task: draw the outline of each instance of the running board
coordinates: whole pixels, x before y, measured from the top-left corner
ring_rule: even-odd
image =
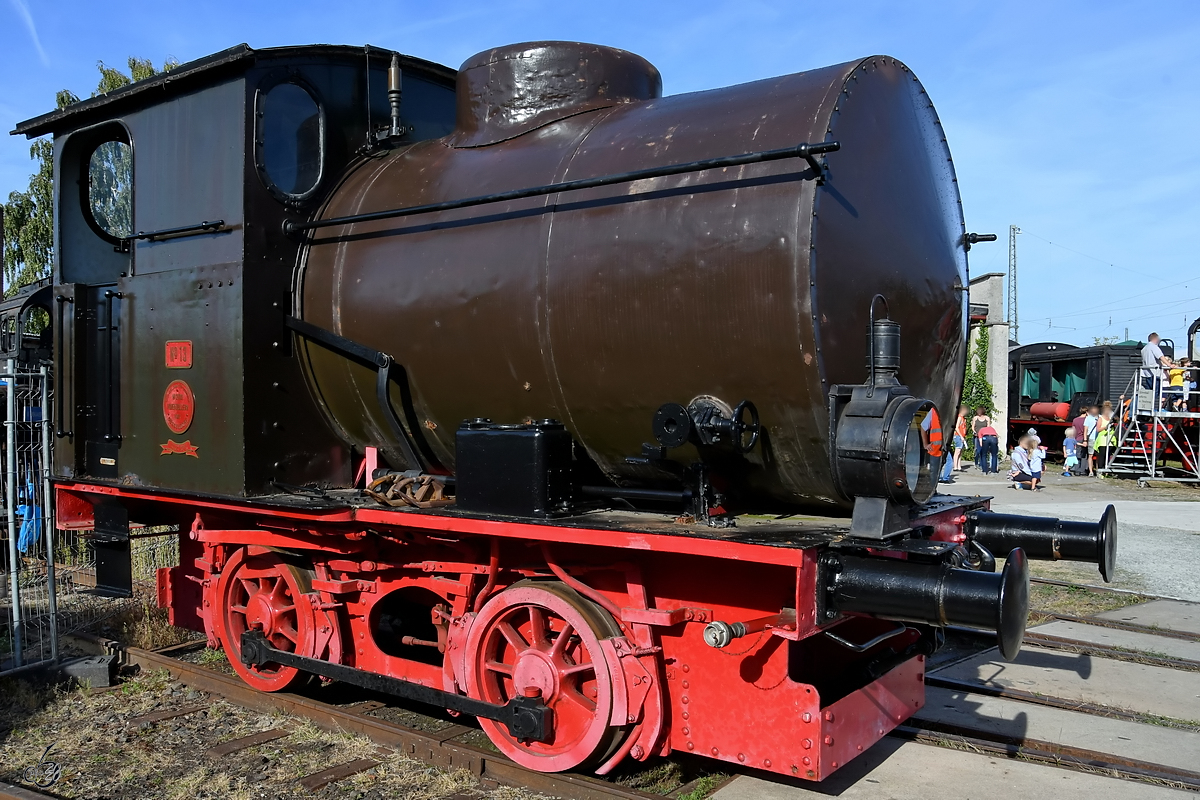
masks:
[[[553,711],[538,697],[515,696],[502,706],[457,694],[435,689],[411,682],[313,658],[305,657],[273,648],[260,630],[248,630],[241,636],[241,661],[247,666],[271,664],[296,668],[302,671],[372,690],[495,721],[506,726],[511,735],[521,741],[547,742],[552,734]]]

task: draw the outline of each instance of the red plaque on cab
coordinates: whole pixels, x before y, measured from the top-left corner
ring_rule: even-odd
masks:
[[[165,421],[170,431],[177,434],[182,434],[189,428],[192,422],[194,411],[194,397],[192,391],[186,382],[179,380],[174,380],[166,389],[163,400],[163,412]]]
[[[165,353],[165,363],[167,368],[178,369],[188,369],[192,367],[192,342],[189,340],[171,341],[166,342]]]

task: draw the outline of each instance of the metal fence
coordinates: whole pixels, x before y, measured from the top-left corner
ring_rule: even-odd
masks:
[[[2,603],[5,611],[6,625],[0,631],[0,673],[58,657],[57,607],[53,509],[49,503],[52,436],[49,426],[51,396],[46,367],[37,372],[19,372],[15,361],[9,360],[2,376],[5,403],[3,453],[5,479],[2,486],[5,514],[3,524],[5,555],[0,567],[5,577]]]
[[[5,515],[0,520],[0,676],[59,659],[59,636],[78,630],[96,630],[125,612],[143,613],[155,601],[157,569],[179,565],[179,542],[174,527],[131,530],[133,597],[113,598],[96,594],[96,558],[90,531],[56,531],[51,477],[54,441],[52,404],[53,381],[44,367],[35,372],[20,369],[12,360],[0,374],[4,427],[0,445],[5,476],[0,485]]]

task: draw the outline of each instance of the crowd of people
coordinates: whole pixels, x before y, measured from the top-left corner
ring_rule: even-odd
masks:
[[[953,473],[967,470],[962,463],[970,435],[976,468],[984,475],[998,473],[1001,458],[998,434],[986,406],[979,406],[973,412],[963,404],[958,411],[948,449],[943,458],[941,425],[935,411],[922,420],[921,433],[924,447],[931,455],[942,459],[939,483],[954,483]],[[1130,400],[1122,395],[1119,410],[1109,400],[1086,407],[1065,429],[1061,452],[1064,477],[1095,476],[1108,465],[1117,445],[1119,413],[1128,418]],[[1160,336],[1151,332],[1141,352],[1140,385],[1142,389],[1153,390],[1162,411],[1189,411],[1200,405],[1200,363],[1194,364],[1187,357],[1175,360],[1165,355],[1159,346]],[[1009,477],[1013,488],[1040,492],[1049,452],[1034,427],[1018,437],[1007,456],[1010,462]]]
[[[1193,365],[1191,359],[1185,357],[1175,360],[1165,355],[1159,346],[1160,338],[1157,333],[1151,333],[1147,339],[1147,344],[1142,348],[1140,377],[1142,389],[1154,391],[1162,410],[1177,412],[1189,410],[1196,405],[1194,401],[1200,377],[1200,366]]]
[[[1116,446],[1117,427],[1113,403],[1106,401],[1091,406],[1073,420],[1065,431],[1061,454],[1063,458],[1063,476],[1097,475],[1099,469],[1108,463],[1112,449]],[[971,411],[965,405],[960,407],[955,424],[950,456],[945,459],[939,482],[953,482],[953,473],[967,470],[961,463],[966,448],[968,428],[973,441],[976,466],[983,475],[999,473],[999,436],[986,407],[979,406],[968,420]],[[1035,428],[1029,428],[1017,441],[1008,455],[1010,463],[1009,477],[1014,488],[1040,492],[1048,453]]]

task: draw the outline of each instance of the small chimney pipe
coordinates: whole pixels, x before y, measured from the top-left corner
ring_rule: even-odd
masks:
[[[391,111],[391,122],[389,136],[398,137],[402,135],[404,131],[401,121],[400,114],[402,91],[402,72],[398,55],[394,52],[388,72],[388,99]]]

